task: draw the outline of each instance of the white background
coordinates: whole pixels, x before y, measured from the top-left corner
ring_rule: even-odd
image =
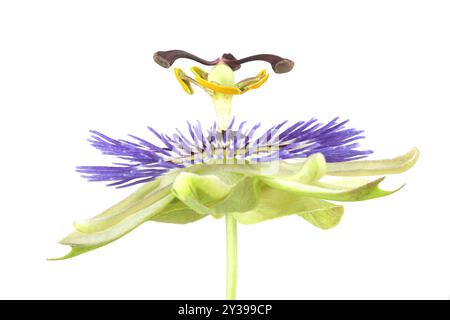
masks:
[[[396,156],[417,145],[422,152],[420,160],[410,172],[388,179],[387,187],[407,183],[406,187],[393,196],[366,202],[347,204],[343,222],[336,228],[327,232],[317,229],[297,217],[289,217],[252,226],[239,226],[239,259],[238,298],[247,299],[351,299],[449,298],[449,227],[448,188],[450,81],[450,7],[448,1],[227,1],[2,1],[0,5],[0,119],[1,123],[0,298],[55,298],[222,299],[225,293],[225,254],[224,221],[210,218],[186,226],[147,223],[113,244],[74,259],[49,263],[45,258],[60,256],[68,251],[56,241],[72,230],[71,221],[92,216],[124,197],[133,189],[117,190],[82,180],[74,170],[75,165],[106,164],[111,162],[86,143],[89,129],[96,129],[118,138],[131,133],[148,138],[147,125],[169,132],[184,125],[186,120],[200,120],[207,125],[215,119],[209,97],[198,90],[194,96],[185,95],[174,78],[172,70],[163,69],[153,62],[152,55],[157,50],[185,49],[211,60],[227,51],[239,57],[260,53],[273,53],[295,60],[293,72],[282,75],[272,74],[267,83],[258,90],[234,99],[234,113],[239,120],[260,121],[267,127],[277,121],[307,119],[313,116],[325,121],[337,116],[351,119],[352,126],[366,129],[365,147],[375,150],[374,157]],[[270,66],[257,62],[246,65],[237,72],[237,78],[244,78]],[[193,63],[182,61],[176,64],[188,69]]]

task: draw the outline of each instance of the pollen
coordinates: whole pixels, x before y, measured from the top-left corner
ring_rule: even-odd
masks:
[[[186,79],[187,77],[185,73],[179,68],[174,68],[174,73],[176,78],[181,85],[184,91],[189,94],[192,95],[194,91],[193,90],[191,86],[189,81]]]

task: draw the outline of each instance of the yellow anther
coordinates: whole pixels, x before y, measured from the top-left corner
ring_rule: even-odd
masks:
[[[194,66],[190,68],[191,72],[196,76],[198,76],[205,80],[209,79],[208,78],[208,73],[200,68],[196,66]]]
[[[182,87],[185,92],[191,95],[193,94],[193,90],[188,79],[187,81],[187,77],[188,78],[185,74],[180,68],[174,68],[174,73],[176,78],[181,85]]]
[[[204,87],[212,90],[215,92],[231,95],[235,95],[240,94],[242,93],[240,89],[236,87],[229,86],[225,86],[210,82],[204,79],[198,75],[197,76],[196,74],[195,79],[200,85]]]
[[[251,77],[243,80],[236,84],[236,85],[242,92],[243,93],[249,91],[247,90],[255,89],[259,88],[261,85],[267,81],[269,75],[268,74],[267,75],[265,70],[260,71],[255,77]]]
[[[251,89],[256,89],[260,87],[260,86],[266,82],[269,76],[269,74],[267,74],[265,70],[262,70],[257,76],[257,78],[261,78],[258,81],[254,83],[249,85],[246,89],[250,90]]]

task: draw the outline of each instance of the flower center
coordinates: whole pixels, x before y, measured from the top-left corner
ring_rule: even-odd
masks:
[[[165,68],[169,68],[177,59],[184,58],[192,60],[208,66],[213,66],[209,74],[197,66],[190,68],[195,78],[190,77],[179,68],[174,68],[174,72],[177,79],[186,93],[191,94],[194,92],[191,84],[194,84],[208,93],[212,98],[214,104],[216,115],[217,130],[222,131],[227,130],[231,122],[232,99],[233,95],[240,95],[252,89],[257,89],[267,80],[269,75],[263,70],[255,76],[247,78],[235,84],[234,71],[239,69],[243,63],[254,61],[265,61],[271,64],[273,70],[277,73],[285,73],[291,71],[294,65],[294,61],[270,54],[263,54],[255,55],[240,59],[236,59],[232,54],[223,54],[222,57],[209,61],[182,50],[171,50],[169,51],[159,51],[154,54],[154,59],[156,63]]]

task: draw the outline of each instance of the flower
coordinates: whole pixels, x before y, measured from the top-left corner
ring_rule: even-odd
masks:
[[[196,84],[212,96],[216,109],[216,122],[205,131],[199,122],[195,124],[187,123],[187,133],[183,134],[180,130],[168,135],[149,128],[154,137],[151,141],[131,135],[131,140],[114,139],[96,131],[91,131],[90,143],[104,154],[116,157],[121,161],[109,166],[80,166],[76,170],[90,181],[107,181],[109,186],[126,187],[138,184],[143,185],[128,197],[93,218],[74,223],[75,230],[60,242],[71,247],[71,251],[61,259],[71,258],[113,242],[147,221],[184,224],[200,220],[208,216],[219,218],[225,217],[227,233],[227,298],[235,299],[237,250],[236,239],[236,223],[252,224],[288,215],[297,215],[319,228],[328,229],[337,226],[344,212],[343,205],[332,202],[362,201],[389,195],[399,190],[385,190],[379,187],[385,175],[401,173],[411,168],[419,157],[419,149],[413,148],[405,154],[392,159],[370,160],[365,159],[372,151],[359,149],[359,142],[364,138],[363,131],[347,127],[347,121],[340,121],[337,117],[323,125],[315,119],[291,123],[281,122],[258,134],[260,124],[248,126],[246,121],[238,123],[231,117],[231,96],[259,87],[268,78],[264,71],[253,77],[234,84],[234,73],[243,63],[256,60],[268,61],[277,74],[292,70],[292,61],[273,55],[258,55],[238,60],[228,53],[215,60],[208,61],[179,50],[155,53],[155,61],[167,69],[179,58],[188,58],[207,65],[214,65],[209,74],[197,67],[192,68],[195,78],[191,78],[175,67],[175,74],[186,93],[193,93],[191,84]]]

